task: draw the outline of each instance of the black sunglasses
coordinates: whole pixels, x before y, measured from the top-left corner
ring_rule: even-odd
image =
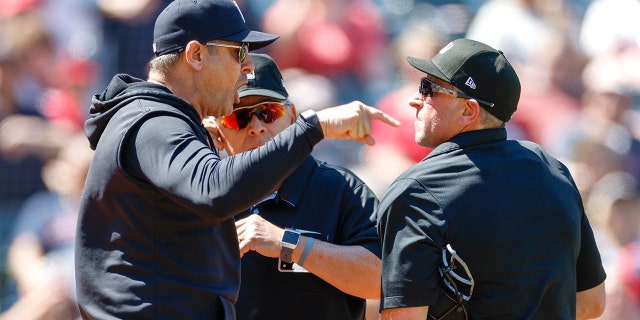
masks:
[[[494,103],[482,100],[468,95],[462,92],[444,87],[440,85],[425,77],[421,79],[419,89],[419,93],[425,96],[433,97],[434,92],[438,92],[453,96],[454,98],[473,99],[489,107],[493,107]]]

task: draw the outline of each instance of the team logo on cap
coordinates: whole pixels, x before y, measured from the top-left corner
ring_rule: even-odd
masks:
[[[449,43],[438,52],[441,54],[443,54],[447,51],[454,46],[453,42],[451,42]]]
[[[245,22],[246,24],[246,21],[242,13],[242,12],[239,7],[235,0],[233,2],[237,9],[240,14],[241,17],[244,23]]]
[[[472,89],[476,89],[476,85],[474,81],[470,76],[466,81],[465,84],[466,85]]]
[[[253,72],[247,74],[247,78],[248,80],[252,80],[255,79],[255,71],[251,71]]]

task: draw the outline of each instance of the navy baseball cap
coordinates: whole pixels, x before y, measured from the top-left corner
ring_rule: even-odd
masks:
[[[280,100],[284,100],[288,99],[288,93],[284,85],[284,80],[278,67],[274,60],[268,54],[257,54],[251,53],[250,56],[255,67],[253,73],[247,74],[248,84],[238,89],[239,96],[240,98],[248,96],[263,96]]]
[[[452,41],[439,51],[439,53],[430,60],[426,60],[413,57],[407,57],[408,63],[419,70],[452,84],[466,94],[472,97],[492,102],[493,106],[481,105],[484,109],[501,120],[507,122],[516,110],[521,91],[520,81],[515,71],[502,52],[480,42],[463,38]]]
[[[183,49],[189,41],[196,40],[202,43],[213,40],[224,40],[249,44],[249,50],[259,49],[275,41],[280,36],[267,33],[249,30],[241,11],[235,1],[229,0],[173,0],[160,14],[155,21],[153,47],[154,55],[159,56]]]

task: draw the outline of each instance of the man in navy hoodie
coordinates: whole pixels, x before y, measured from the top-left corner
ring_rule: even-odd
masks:
[[[230,0],[174,0],[158,17],[155,24],[153,49],[156,56],[151,62],[148,81],[121,74],[115,76],[104,92],[94,97],[85,130],[95,154],[85,186],[79,215],[76,245],[76,270],[79,307],[84,319],[236,319],[233,303],[237,300],[240,277],[240,256],[233,216],[265,197],[309,155],[314,145],[324,137],[346,138],[371,144],[370,118],[398,126],[398,122],[382,112],[357,102],[320,111],[303,113],[298,121],[262,147],[237,156],[222,159],[213,148],[213,142],[201,122],[207,116],[223,116],[231,113],[233,104],[239,101],[237,89],[246,83],[246,75],[255,68],[246,51],[263,47],[276,40],[278,36],[249,30],[236,3]]]

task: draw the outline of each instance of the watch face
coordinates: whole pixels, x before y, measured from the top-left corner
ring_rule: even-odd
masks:
[[[295,246],[298,243],[300,235],[299,233],[288,230],[285,230],[282,240],[283,243],[291,244]]]

